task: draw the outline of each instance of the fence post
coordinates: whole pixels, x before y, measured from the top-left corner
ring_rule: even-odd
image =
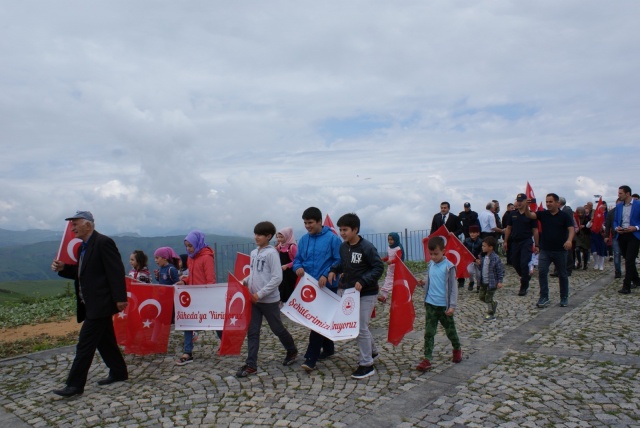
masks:
[[[404,230],[405,245],[404,246],[406,250],[407,254],[405,254],[405,260],[411,260],[410,252],[411,252],[410,248],[408,244],[408,232],[406,227]]]
[[[219,266],[218,257],[217,242],[214,242],[214,264],[215,274],[216,278],[215,279],[217,284],[219,282],[218,278],[219,274]]]

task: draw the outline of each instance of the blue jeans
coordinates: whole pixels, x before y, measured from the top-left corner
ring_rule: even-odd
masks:
[[[185,354],[192,354],[193,348],[193,331],[184,331],[184,348],[183,350]]]
[[[538,265],[539,273],[540,295],[540,299],[549,299],[548,277],[549,269],[552,262],[554,263],[558,274],[560,289],[560,298],[568,298],[569,288],[569,284],[566,265],[566,250],[554,251],[541,250],[539,254]]]
[[[614,261],[614,268],[616,273],[621,273],[621,253],[620,246],[617,238],[612,240],[612,245]]]

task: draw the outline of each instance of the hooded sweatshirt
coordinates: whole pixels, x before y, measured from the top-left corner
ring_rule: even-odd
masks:
[[[189,273],[184,282],[188,285],[195,285],[212,284],[216,283],[214,264],[214,252],[210,247],[206,246],[196,253],[193,257],[189,257],[187,261],[188,271]]]
[[[263,303],[272,303],[280,301],[279,285],[282,281],[282,270],[278,253],[276,249],[270,245],[261,248],[257,248],[252,251],[250,257],[250,273],[247,279],[247,285],[251,294],[258,294],[258,302]]]
[[[294,272],[298,269],[302,267],[305,272],[317,280],[322,276],[328,277],[330,268],[340,262],[340,246],[342,242],[340,238],[331,231],[327,226],[323,226],[321,232],[317,234],[306,234],[298,241],[298,250],[293,265]],[[337,281],[333,284],[326,284],[330,289],[337,289]]]

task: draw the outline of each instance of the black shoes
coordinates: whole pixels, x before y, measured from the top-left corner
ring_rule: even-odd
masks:
[[[527,295],[527,291],[529,291],[525,288],[520,288],[520,290],[518,294],[518,296],[525,296]]]
[[[630,288],[626,287],[624,287],[617,291],[621,294],[629,294],[631,293]]]
[[[77,395],[83,394],[84,390],[83,388],[76,387],[70,386],[66,386],[65,388],[51,391],[55,394],[65,397],[71,397]]]
[[[116,377],[109,375],[108,377],[98,381],[97,382],[98,385],[103,386],[111,384],[116,382],[120,382],[128,380],[128,376],[122,377]]]

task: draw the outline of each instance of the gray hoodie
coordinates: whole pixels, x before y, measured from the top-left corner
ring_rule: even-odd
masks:
[[[251,294],[258,294],[260,303],[272,303],[280,301],[279,285],[282,281],[282,270],[279,256],[277,251],[272,245],[268,245],[262,248],[257,248],[252,251],[250,257],[250,273],[247,279],[247,285]]]

